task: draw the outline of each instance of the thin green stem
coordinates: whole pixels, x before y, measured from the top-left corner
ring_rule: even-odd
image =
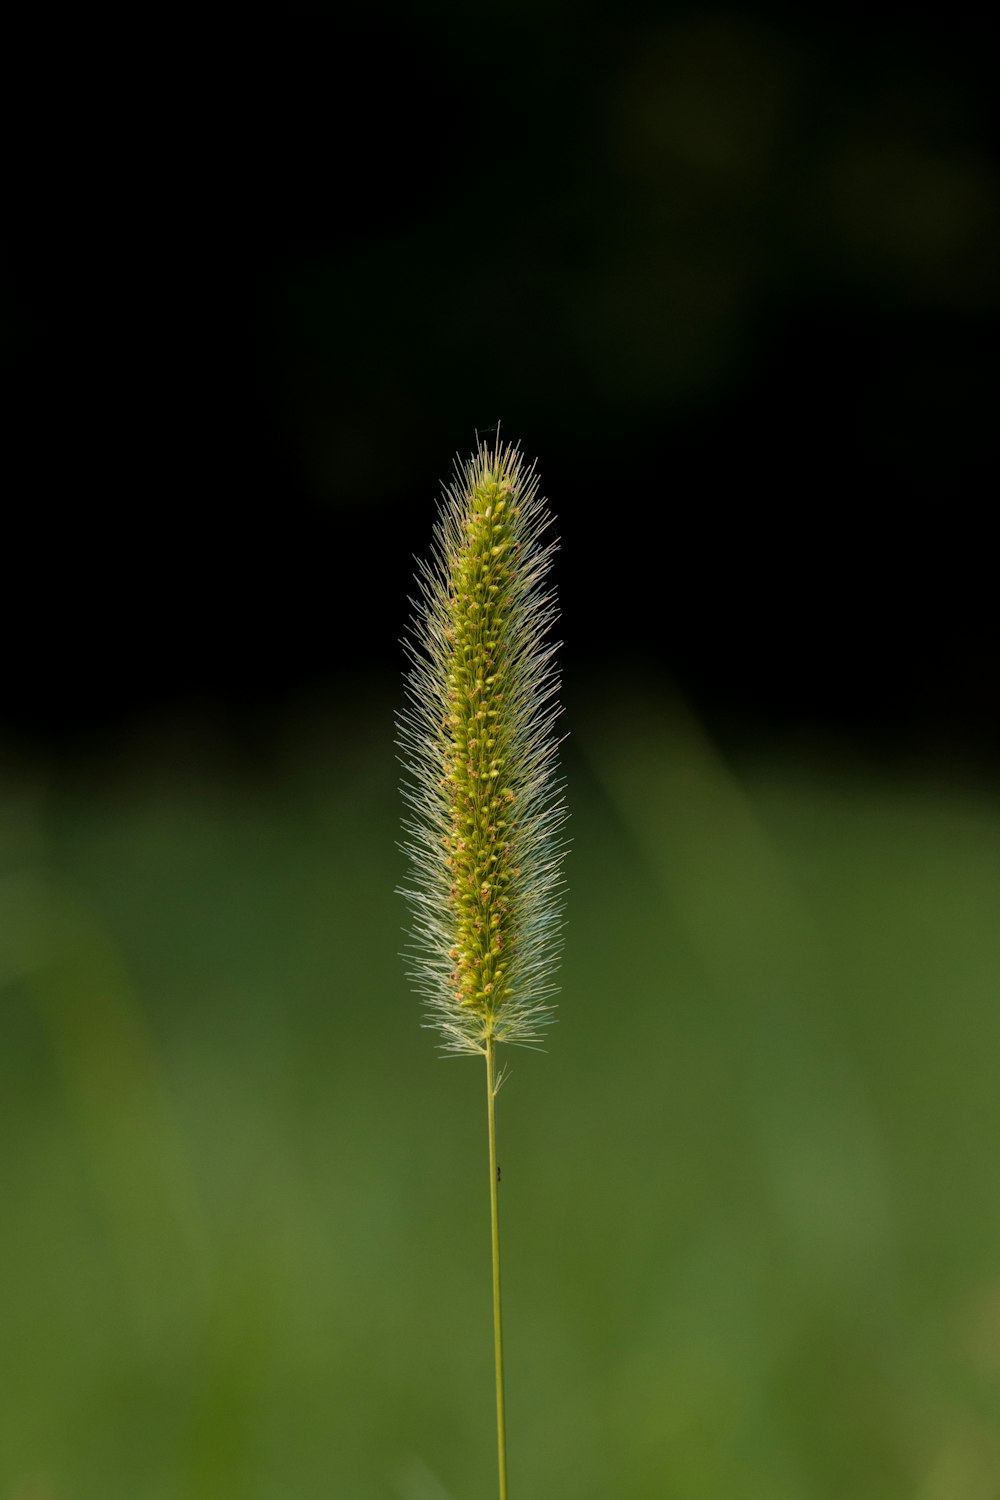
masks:
[[[497,1155],[496,1148],[495,1107],[496,1086],[495,1071],[495,1039],[490,1035],[486,1041],[490,1183],[493,1299],[499,1481],[499,1500],[507,1500],[507,1474],[501,1293]]]

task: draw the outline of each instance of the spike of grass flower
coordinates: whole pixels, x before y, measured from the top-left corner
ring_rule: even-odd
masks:
[[[547,576],[557,541],[545,539],[551,520],[533,466],[527,467],[517,445],[501,445],[499,435],[492,446],[480,443],[472,459],[456,463],[454,478],[443,494],[430,560],[419,565],[419,593],[408,639],[407,705],[399,723],[411,886],[403,891],[411,907],[411,977],[448,1052],[480,1054],[486,1059],[500,1495],[507,1497],[495,1122],[496,1044],[535,1045],[552,1017],[555,969],[560,947],[564,801],[555,766],[558,672],[549,632],[559,612]]]

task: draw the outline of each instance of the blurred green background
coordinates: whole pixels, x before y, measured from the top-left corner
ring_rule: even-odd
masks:
[[[580,708],[568,763],[574,844],[560,1018],[546,1055],[514,1053],[500,1106],[512,1489],[589,1497],[991,1500],[1000,1470],[1000,1200],[997,1195],[1000,812],[995,788],[775,752],[724,756],[680,701],[617,688]],[[483,1077],[474,1059],[439,1060],[402,977],[391,698],[371,695],[347,744],[323,722],[293,724],[266,772],[233,765],[220,743],[193,733],[60,777],[9,765],[2,783],[0,1182],[0,1494],[15,1500],[366,1496],[421,1500],[491,1494],[495,1482]]]
[[[560,1020],[546,1055],[517,1054],[500,1100],[512,1495],[658,1500],[997,1500],[1000,1495],[1000,923],[1000,716],[995,556],[983,512],[994,487],[1000,248],[995,47],[983,16],[831,3],[511,0],[309,3],[241,15],[133,15],[127,29],[22,8],[8,26],[14,88],[0,340],[5,385],[0,834],[0,1500],[470,1500],[495,1493],[485,1126],[480,1068],[439,1058],[404,982],[398,780],[392,740],[414,554],[426,553],[440,479],[498,419],[538,463],[558,524],[572,856]]]

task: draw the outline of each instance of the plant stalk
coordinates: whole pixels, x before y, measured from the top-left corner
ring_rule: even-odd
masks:
[[[497,1154],[496,1149],[495,1105],[496,1090],[494,1038],[491,1034],[486,1041],[486,1065],[487,1071],[492,1263],[498,1455],[500,1500],[508,1500],[507,1473],[501,1292]]]

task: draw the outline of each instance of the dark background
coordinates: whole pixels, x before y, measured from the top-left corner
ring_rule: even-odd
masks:
[[[298,8],[228,23],[202,19],[16,36],[8,275],[5,736],[16,744],[70,752],[148,717],[198,711],[248,750],[291,702],[336,700],[340,685],[397,677],[413,554],[425,551],[439,482],[496,420],[537,459],[565,546],[559,563],[569,693],[623,670],[674,683],[722,734],[832,737],[868,754],[957,753],[995,766],[999,753],[992,553],[982,510],[991,490],[1000,211],[992,162],[994,74],[984,29],[960,11],[919,19],[855,6],[438,5]]]

